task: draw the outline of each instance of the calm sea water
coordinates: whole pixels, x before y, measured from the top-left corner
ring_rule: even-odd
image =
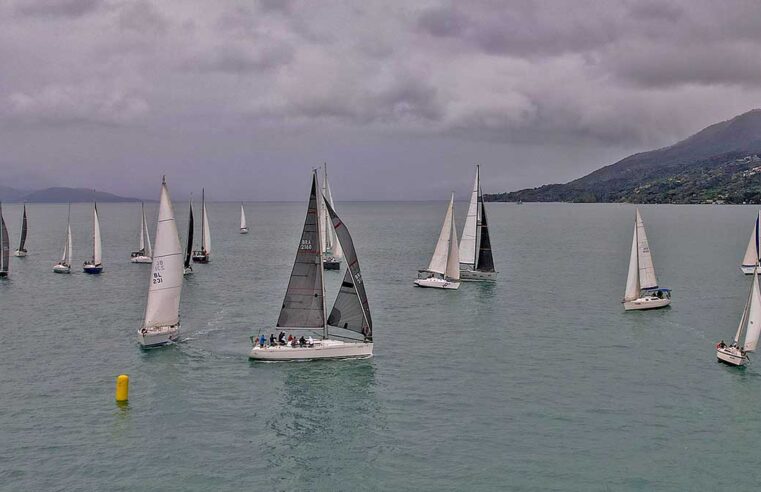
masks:
[[[338,208],[354,238],[362,265],[375,325],[375,358],[361,361],[266,364],[248,362],[249,336],[274,329],[305,212],[305,204],[247,204],[250,235],[238,235],[238,204],[210,204],[214,259],[186,281],[182,299],[183,343],[145,353],[136,346],[135,331],[141,320],[150,267],[127,262],[138,240],[139,204],[101,204],[105,272],[102,276],[56,275],[49,270],[63,247],[66,205],[29,205],[29,257],[12,259],[11,279],[0,283],[0,490],[497,490],[713,490],[730,474],[734,490],[757,490],[761,478],[756,451],[761,439],[761,361],[742,371],[718,365],[714,357],[714,342],[733,337],[750,285],[737,269],[757,210],[748,206],[641,206],[661,285],[675,289],[672,308],[660,311],[624,313],[621,306],[635,209],[627,205],[488,204],[498,280],[496,284],[463,284],[459,291],[422,290],[411,286],[417,269],[427,266],[445,210],[446,203],[339,203]],[[76,266],[89,255],[89,206],[72,206]],[[130,404],[123,409],[114,404],[114,378],[122,372],[131,375]],[[21,206],[3,205],[14,243],[18,240]],[[329,297],[332,303],[341,274],[327,272]],[[177,204],[183,237],[187,204]],[[462,224],[466,204],[458,203],[458,224]],[[147,207],[155,221],[155,204]]]

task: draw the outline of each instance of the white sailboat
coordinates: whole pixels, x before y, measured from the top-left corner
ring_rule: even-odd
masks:
[[[307,342],[302,335],[305,343],[284,341],[285,332],[281,332],[277,342],[272,334],[269,345],[264,335],[258,339],[252,338],[254,345],[249,356],[253,360],[278,361],[355,358],[372,357],[372,321],[360,267],[352,239],[345,225],[328,203],[327,208],[331,223],[346,254],[347,269],[338,294],[330,315],[326,318],[324,270],[320,245],[320,235],[322,216],[319,212],[317,174],[314,170],[308,208],[300,241],[288,286],[276,326],[291,331],[303,330],[322,333],[320,339]],[[335,334],[328,327],[342,330],[341,335]]]
[[[92,258],[84,262],[83,267],[84,272],[90,274],[99,274],[103,271],[102,260],[102,248],[100,228],[97,207],[97,203],[94,203],[93,212],[93,253]]]
[[[2,213],[2,206],[0,202],[0,279],[8,276],[9,269],[10,249],[9,237],[6,225]]]
[[[635,214],[635,223],[625,295],[623,301],[625,310],[640,310],[660,308],[670,305],[671,297],[671,289],[659,288],[656,276],[645,228],[638,209]]]
[[[454,222],[454,212],[453,208],[454,192],[452,194],[434,253],[427,269],[419,271],[418,278],[414,281],[415,285],[422,287],[448,289],[458,289],[460,285],[459,252],[456,228]]]
[[[187,233],[185,253],[183,267],[183,275],[189,275],[193,273],[192,262],[192,254],[194,230],[194,220],[192,198],[189,205],[188,233]]]
[[[485,208],[480,182],[480,166],[476,165],[476,175],[465,224],[459,246],[460,278],[464,281],[491,281],[496,280],[497,273],[494,266]]]
[[[756,350],[761,330],[761,293],[759,289],[758,273],[759,265],[755,265],[753,275],[753,279],[749,294],[733,343],[729,347],[722,341],[717,344],[717,358],[719,362],[723,362],[735,366],[744,366],[749,360],[747,354]],[[743,346],[739,346],[739,342],[743,335],[745,336]]]
[[[759,226],[761,219],[761,210],[760,210],[755,220],[754,227],[747,245],[744,257],[740,268],[743,273],[747,275],[751,275],[754,274],[755,268],[761,257],[761,246],[759,234]]]
[[[28,251],[25,247],[25,243],[27,236],[28,223],[27,218],[25,203],[23,207],[22,226],[19,246],[14,254],[17,257],[23,257],[27,256]]]
[[[157,223],[154,255],[143,324],[137,334],[139,344],[144,348],[156,347],[175,341],[179,338],[180,323],[179,308],[183,276],[183,252],[180,243],[172,204],[164,176],[162,183]]]
[[[320,204],[320,212],[322,216],[322,221],[323,227],[320,232],[320,240],[323,256],[323,262],[325,270],[339,270],[343,256],[343,252],[340,243],[337,239],[335,231],[330,226],[330,218],[328,212],[328,205],[335,210],[332,194],[328,179],[327,169],[327,165],[325,162],[323,169],[322,194],[318,197]]]
[[[249,231],[247,225],[245,213],[243,205],[243,203],[241,203],[240,212],[240,234],[248,234]]]
[[[72,258],[72,237],[70,223],[70,203],[67,221],[67,230],[62,257],[60,261],[53,266],[53,272],[56,273],[68,274],[71,272]]]
[[[202,189],[202,216],[201,220],[202,224],[201,249],[193,252],[192,259],[194,262],[201,263],[209,263],[211,260],[211,238],[207,210],[205,202],[205,190]]]
[[[131,253],[131,257],[130,261],[133,263],[152,263],[152,253],[150,235],[148,230],[144,207],[144,203],[141,203],[141,221],[139,241],[139,249]]]

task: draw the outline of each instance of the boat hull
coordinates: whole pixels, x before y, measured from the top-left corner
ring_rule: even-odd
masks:
[[[453,290],[458,289],[461,282],[451,281],[439,278],[426,278],[424,279],[416,279],[414,282],[416,286],[423,288],[433,288]]]
[[[192,256],[192,258],[193,262],[198,263],[206,264],[210,262],[210,255],[196,252],[194,252]]]
[[[340,270],[340,261],[338,261],[330,259],[327,259],[323,261],[323,266],[325,270]]]
[[[187,268],[184,268],[183,271],[183,275],[185,276],[192,275],[193,273],[193,271],[191,267]]]
[[[485,272],[476,270],[468,269],[460,270],[460,281],[495,281],[497,277],[498,272]]]
[[[743,274],[748,275],[753,275],[755,268],[755,266],[750,266],[742,265],[740,268]]]
[[[143,349],[154,348],[166,345],[175,342],[179,339],[179,325],[168,326],[149,328],[143,328],[139,330],[137,334],[138,342]]]
[[[716,355],[718,361],[732,366],[743,366],[747,364],[748,360],[747,356],[742,353],[739,349],[731,347],[727,347],[723,348],[718,348]]]
[[[17,257],[26,257],[27,255],[27,250],[16,250],[13,254]]]
[[[103,269],[102,265],[86,264],[83,267],[83,269],[84,273],[91,274],[99,274],[101,273]]]
[[[346,342],[335,340],[316,341],[313,347],[267,346],[263,347],[257,346],[253,347],[249,355],[250,360],[267,361],[302,361],[309,360],[332,359],[368,358],[373,356],[373,343],[357,342]]]
[[[131,257],[130,261],[133,263],[141,263],[148,264],[152,263],[152,258],[147,256],[141,255],[139,256],[135,256]]]
[[[624,302],[624,308],[626,311],[635,310],[646,310],[663,308],[670,305],[671,299],[669,298],[648,297],[646,297]]]
[[[71,269],[70,266],[65,265],[61,264],[58,264],[54,265],[53,270],[52,270],[54,273],[67,274],[71,273]]]
[[[241,228],[240,230],[240,234],[248,234],[249,231],[248,228]]]
[[[5,278],[9,275],[8,274],[7,272],[0,271],[0,278]]]

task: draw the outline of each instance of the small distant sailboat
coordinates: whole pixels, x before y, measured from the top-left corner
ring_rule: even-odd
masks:
[[[94,202],[93,213],[93,254],[92,258],[84,262],[83,267],[84,272],[90,274],[99,274],[103,271],[102,260],[102,248],[100,228],[97,207],[97,203]]]
[[[320,204],[320,212],[323,218],[322,219],[323,228],[320,232],[320,243],[322,248],[324,269],[329,270],[339,270],[343,254],[340,242],[337,240],[336,233],[330,225],[331,223],[328,211],[328,205],[335,210],[331,189],[328,181],[327,168],[327,164],[323,164],[323,171],[322,194],[318,197]]]
[[[240,234],[248,234],[249,231],[247,226],[245,213],[243,205],[243,203],[241,203],[240,212]]]
[[[293,268],[276,327],[293,330],[322,331],[322,339],[303,345],[295,342],[290,344],[282,343],[267,345],[256,342],[249,355],[253,360],[278,361],[353,358],[367,358],[372,356],[373,349],[372,336],[372,321],[359,263],[349,231],[328,203],[327,209],[332,225],[346,253],[347,269],[334,305],[330,315],[326,318],[324,271],[320,246],[320,234],[323,216],[319,211],[317,172],[314,170],[307,213]],[[329,331],[328,326],[363,335],[361,340],[344,336],[333,336]]]
[[[748,298],[733,342],[730,346],[726,346],[723,341],[716,345],[718,361],[735,366],[744,366],[749,360],[747,354],[756,350],[761,330],[761,293],[759,289],[758,272],[759,266],[758,262],[754,268],[753,279]],[[744,332],[745,336],[743,347],[738,344]]]
[[[189,212],[188,229],[184,261],[183,275],[189,275],[193,273],[191,258],[192,258],[193,239],[194,231],[194,221],[192,201],[191,199],[189,207]]]
[[[477,281],[495,281],[498,272],[495,271],[488,228],[486,213],[480,182],[480,166],[476,165],[476,179],[475,180],[465,224],[459,246],[460,278],[464,280]]]
[[[661,308],[669,305],[671,300],[671,289],[659,288],[643,221],[637,208],[635,216],[635,223],[625,295],[623,301],[625,310],[640,310]]]
[[[418,279],[414,282],[416,286],[423,287],[449,289],[458,289],[460,285],[459,255],[456,228],[454,222],[454,214],[453,207],[454,193],[452,193],[440,234],[434,253],[427,269],[419,271]]]
[[[7,277],[9,270],[10,248],[9,237],[5,221],[2,215],[2,206],[0,202],[0,278]]]
[[[130,261],[133,263],[152,263],[152,257],[151,242],[144,209],[144,203],[141,203],[141,225],[138,251],[132,252]]]
[[[761,222],[761,209],[757,215],[752,233],[750,237],[740,269],[745,275],[753,275],[757,264],[761,258],[761,245],[759,233],[760,233],[759,226]]]
[[[18,249],[14,253],[16,257],[23,257],[27,256],[27,251],[25,248],[25,244],[27,236],[27,230],[28,226],[26,208],[24,203],[23,209],[22,226],[20,241]]]
[[[205,202],[205,192],[202,188],[202,215],[201,219],[202,225],[201,249],[193,252],[192,259],[194,262],[201,263],[209,263],[211,260],[211,245],[210,238],[211,240],[207,209]]]
[[[175,341],[179,338],[180,322],[179,311],[183,274],[183,252],[180,242],[172,204],[164,176],[162,182],[155,240],[155,247],[144,319],[143,323],[137,334],[139,344],[144,348],[156,347]]]
[[[67,222],[67,227],[66,240],[65,238],[63,253],[60,261],[53,266],[53,272],[56,273],[68,274],[71,272],[72,256],[72,237],[70,223],[70,203],[69,206],[69,210]]]

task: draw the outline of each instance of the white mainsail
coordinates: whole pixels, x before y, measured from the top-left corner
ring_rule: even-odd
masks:
[[[639,278],[640,289],[646,289],[657,288],[658,284],[655,272],[650,249],[643,222],[638,209],[637,208],[636,215],[637,238],[638,248],[638,256]]]
[[[322,226],[320,239],[323,252],[333,256],[334,259],[339,260],[343,257],[343,251],[340,243],[337,239],[336,234],[331,224],[331,220],[326,203],[335,211],[335,206],[333,200],[332,193],[328,179],[327,168],[327,164],[323,164],[323,169],[322,193],[320,199],[320,210],[322,215],[321,222]]]
[[[742,263],[742,267],[751,267],[755,265],[761,257],[761,252],[759,252],[759,229],[759,223],[761,220],[761,210],[759,213],[754,224],[754,227],[749,240]]]
[[[142,208],[141,219],[140,229],[139,244],[138,251],[145,253],[145,232],[146,228],[144,208],[143,204],[141,202],[141,210]]]
[[[240,213],[240,229],[246,229],[247,227],[245,212],[244,211],[243,205],[241,202]]]
[[[205,202],[205,195],[203,199],[202,210],[202,248],[205,254],[211,254],[211,249],[210,232],[207,209]]]
[[[67,265],[71,266],[71,264],[73,253],[73,247],[71,230],[70,223],[67,227],[67,241],[65,245],[62,261]]]
[[[101,234],[99,221],[97,208],[97,204],[94,204],[93,215],[93,264],[97,266],[102,263],[102,253]]]
[[[624,301],[631,301],[637,299],[640,291],[638,258],[637,225],[635,223],[632,241],[628,274]]]
[[[142,226],[144,231],[145,239],[145,245],[141,244],[141,250],[145,247],[145,255],[148,257],[152,257],[152,252],[151,241],[147,221],[145,215],[144,207],[141,203],[142,213]]]
[[[747,316],[745,341],[743,349],[747,352],[752,352],[756,350],[758,341],[761,334],[761,293],[759,290],[758,273],[756,269],[753,280],[751,296]]]
[[[451,215],[449,246],[446,269],[446,277],[453,280],[460,280],[459,253],[457,233],[453,212]],[[450,207],[453,207],[454,194],[452,194],[451,203]]]
[[[448,271],[448,264],[450,245],[452,235],[453,213],[453,202],[454,194],[452,194],[439,237],[432,257],[427,270],[431,272],[438,273],[446,275]],[[459,270],[458,277],[459,279]]]
[[[459,262],[469,267],[475,268],[478,246],[479,200],[478,200],[480,188],[480,171],[479,166],[476,166],[476,175],[471,195],[470,202],[461,239],[459,245]]]
[[[165,180],[162,184],[156,231],[155,248],[143,327],[173,326],[179,322],[179,306],[182,286],[183,272],[183,254],[176,225],[173,208]]]

